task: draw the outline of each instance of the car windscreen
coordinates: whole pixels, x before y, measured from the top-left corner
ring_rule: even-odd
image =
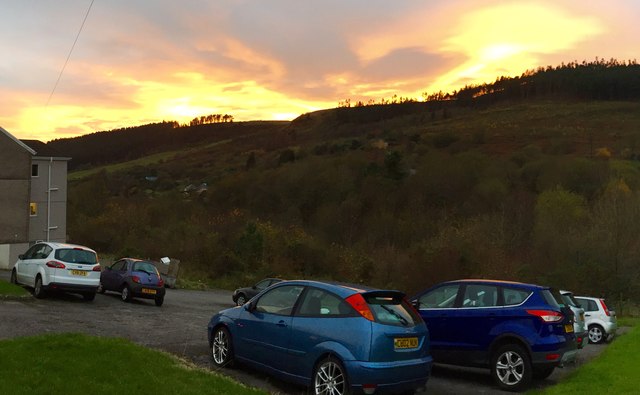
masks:
[[[402,297],[394,295],[387,296],[381,295],[366,295],[365,293],[364,297],[375,317],[376,322],[389,325],[408,326],[414,326],[423,320],[420,317],[411,305]]]
[[[96,254],[92,251],[76,248],[65,248],[63,249],[59,249],[55,251],[55,259],[68,263],[87,264],[97,264],[97,258]]]
[[[144,272],[145,273],[150,274],[154,274],[158,275],[157,269],[156,268],[152,263],[144,261],[140,261],[138,262],[134,262],[132,269],[132,271]]]

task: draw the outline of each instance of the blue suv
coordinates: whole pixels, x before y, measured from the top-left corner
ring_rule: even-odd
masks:
[[[575,360],[577,345],[574,333],[571,313],[559,305],[557,292],[548,287],[512,282],[488,280],[459,280],[439,284],[416,295],[411,299],[429,328],[431,343],[431,353],[435,363],[440,363],[474,367],[489,367],[495,381],[504,390],[519,391],[527,387],[533,378],[543,379],[549,376],[558,365]]]

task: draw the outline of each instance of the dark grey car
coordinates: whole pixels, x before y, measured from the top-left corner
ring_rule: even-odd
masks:
[[[254,286],[241,288],[235,290],[232,296],[233,301],[239,306],[241,306],[260,292],[265,289],[272,285],[284,280],[276,278],[266,278],[257,283]]]

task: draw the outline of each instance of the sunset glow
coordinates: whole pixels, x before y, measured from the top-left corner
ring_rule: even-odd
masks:
[[[420,99],[423,93],[450,92],[469,84],[489,83],[501,76],[517,76],[526,70],[568,62],[603,58],[636,59],[640,4],[630,0],[617,0],[599,4],[586,3],[575,0],[558,1],[436,0],[428,2],[401,0],[394,2],[365,1],[313,3],[272,0],[262,2],[208,1],[194,0],[181,4],[164,0],[155,1],[153,6],[122,1],[96,2],[48,106],[47,101],[89,2],[65,0],[45,3],[28,0],[8,4],[0,15],[0,42],[8,58],[0,64],[0,125],[20,138],[53,139],[172,119],[185,124],[195,117],[210,114],[230,114],[236,121],[259,120],[288,120],[306,112],[335,107],[343,100],[375,102],[395,96]]]

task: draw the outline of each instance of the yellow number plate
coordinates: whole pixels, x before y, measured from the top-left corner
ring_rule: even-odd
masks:
[[[573,333],[574,331],[573,325],[571,324],[565,324],[565,332],[568,333]]]
[[[80,276],[87,276],[87,272],[86,271],[78,270],[71,270],[71,274],[73,275]]]
[[[142,288],[142,293],[149,294],[156,294],[156,290],[152,289],[150,289]]]
[[[394,349],[403,349],[414,348],[418,347],[418,338],[416,337],[411,337],[409,338],[395,338],[394,341]]]

